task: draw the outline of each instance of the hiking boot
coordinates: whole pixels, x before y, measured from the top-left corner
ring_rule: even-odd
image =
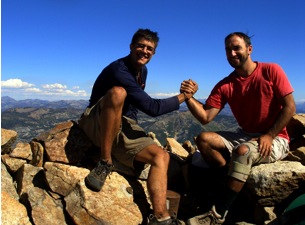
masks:
[[[225,220],[224,218],[226,215],[228,213],[225,213],[225,215],[222,219],[221,217],[222,216],[218,214],[215,209],[215,206],[213,206],[211,210],[208,212],[204,214],[197,216],[194,217],[187,220],[187,225],[218,225],[223,224]]]
[[[184,222],[177,219],[171,218],[168,219],[160,222],[161,221],[158,221],[156,217],[154,215],[150,215],[149,217],[149,221],[148,225],[185,225],[185,223]]]
[[[105,181],[107,177],[111,172],[113,168],[113,165],[108,165],[106,162],[100,161],[94,169],[89,173],[85,179],[85,183],[87,187],[93,191],[100,191],[105,182]]]

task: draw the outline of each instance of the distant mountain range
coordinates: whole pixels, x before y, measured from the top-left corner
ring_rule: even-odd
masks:
[[[33,108],[43,108],[62,109],[67,108],[84,109],[88,106],[89,102],[88,100],[70,100],[50,101],[46,100],[34,99],[16,100],[12,98],[7,96],[3,96],[2,98],[1,96],[1,112],[7,110],[7,109],[18,108],[24,108],[28,107]],[[229,107],[226,108],[221,111],[222,115],[232,115],[231,111],[230,111]],[[183,103],[180,106],[180,111],[184,111],[188,110],[186,105],[187,104]],[[203,102],[205,101],[204,99],[200,100],[199,98],[199,101]]]
[[[48,108],[59,109],[66,108],[85,109],[89,103],[89,101],[87,100],[66,100],[52,101],[36,99],[16,100],[12,98],[7,96],[3,96],[2,98],[1,96],[1,112],[12,108],[21,108],[25,107],[38,108]],[[305,102],[298,102],[300,103],[296,103],[296,109],[297,113],[305,113]],[[230,109],[227,105],[222,111],[220,114],[225,115],[232,115]],[[181,104],[180,109],[182,111],[188,110],[185,104]],[[198,100],[204,103],[206,99],[200,99]]]
[[[1,112],[12,108],[21,108],[25,107],[38,108],[51,108],[55,109],[64,108],[68,108],[85,109],[89,103],[89,101],[87,100],[70,100],[50,101],[44,100],[34,99],[16,100],[12,98],[7,96],[3,96],[2,98],[1,96]]]
[[[80,116],[88,105],[88,101],[84,100],[72,100],[50,101],[36,99],[18,100],[5,96],[1,98],[1,127],[7,129],[14,130],[18,133],[18,137],[17,141],[24,142],[28,142],[40,134],[52,128],[57,124],[65,121],[72,120],[77,121]],[[238,126],[228,106],[210,123],[203,126],[191,115],[185,104],[181,104],[180,109],[177,111],[153,118],[143,113],[139,112],[139,124],[148,132],[150,131],[155,133],[159,141],[164,145],[167,137],[174,137],[178,142],[182,143],[187,140],[193,141],[193,137],[197,136],[200,132],[205,131],[230,130],[235,130]],[[305,103],[297,104],[297,113],[305,113]]]

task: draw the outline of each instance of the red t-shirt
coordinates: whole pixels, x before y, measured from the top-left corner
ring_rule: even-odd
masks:
[[[245,131],[251,133],[266,133],[273,124],[282,107],[280,104],[279,99],[280,99],[294,91],[284,71],[279,65],[270,63],[258,63],[257,67],[249,77],[245,78],[238,76],[233,72],[218,83],[216,84],[206,102],[206,104],[216,108],[222,109],[226,103],[228,103],[240,127]],[[278,135],[289,140],[289,137],[285,127]]]

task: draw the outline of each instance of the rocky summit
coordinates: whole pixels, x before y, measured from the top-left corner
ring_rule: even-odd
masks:
[[[95,147],[78,127],[75,121],[66,121],[58,124],[53,128],[35,137],[28,143],[16,142],[18,133],[12,130],[1,129],[1,151],[2,155],[1,174],[1,224],[6,225],[44,225],[48,224],[61,225],[132,225],[147,224],[147,218],[151,212],[150,201],[146,186],[146,180],[149,169],[149,165],[142,171],[131,170],[114,161],[116,170],[110,174],[101,192],[93,192],[85,187],[84,178],[95,165],[99,158],[99,149]],[[225,224],[283,224],[278,222],[288,205],[299,196],[305,194],[305,114],[296,114],[287,127],[292,141],[290,142],[291,151],[285,159],[271,164],[264,164],[253,167],[250,175],[245,186],[229,212]],[[170,152],[171,160],[168,172],[168,189],[180,197],[180,201],[176,202],[178,218],[183,220],[203,212],[211,207],[210,202],[219,182],[221,182],[221,176],[216,176],[213,170],[205,168],[198,163],[193,163],[198,152],[188,139],[183,143],[179,143],[173,138],[167,138],[167,144],[163,147]],[[154,133],[148,134],[161,146]],[[171,200],[169,195],[169,207],[171,207]]]

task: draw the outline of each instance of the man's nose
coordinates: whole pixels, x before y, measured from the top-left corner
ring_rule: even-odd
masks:
[[[230,56],[236,56],[236,51],[232,50],[228,50],[230,51],[227,51],[227,54]]]
[[[147,51],[147,46],[143,46],[142,50],[146,53]]]

